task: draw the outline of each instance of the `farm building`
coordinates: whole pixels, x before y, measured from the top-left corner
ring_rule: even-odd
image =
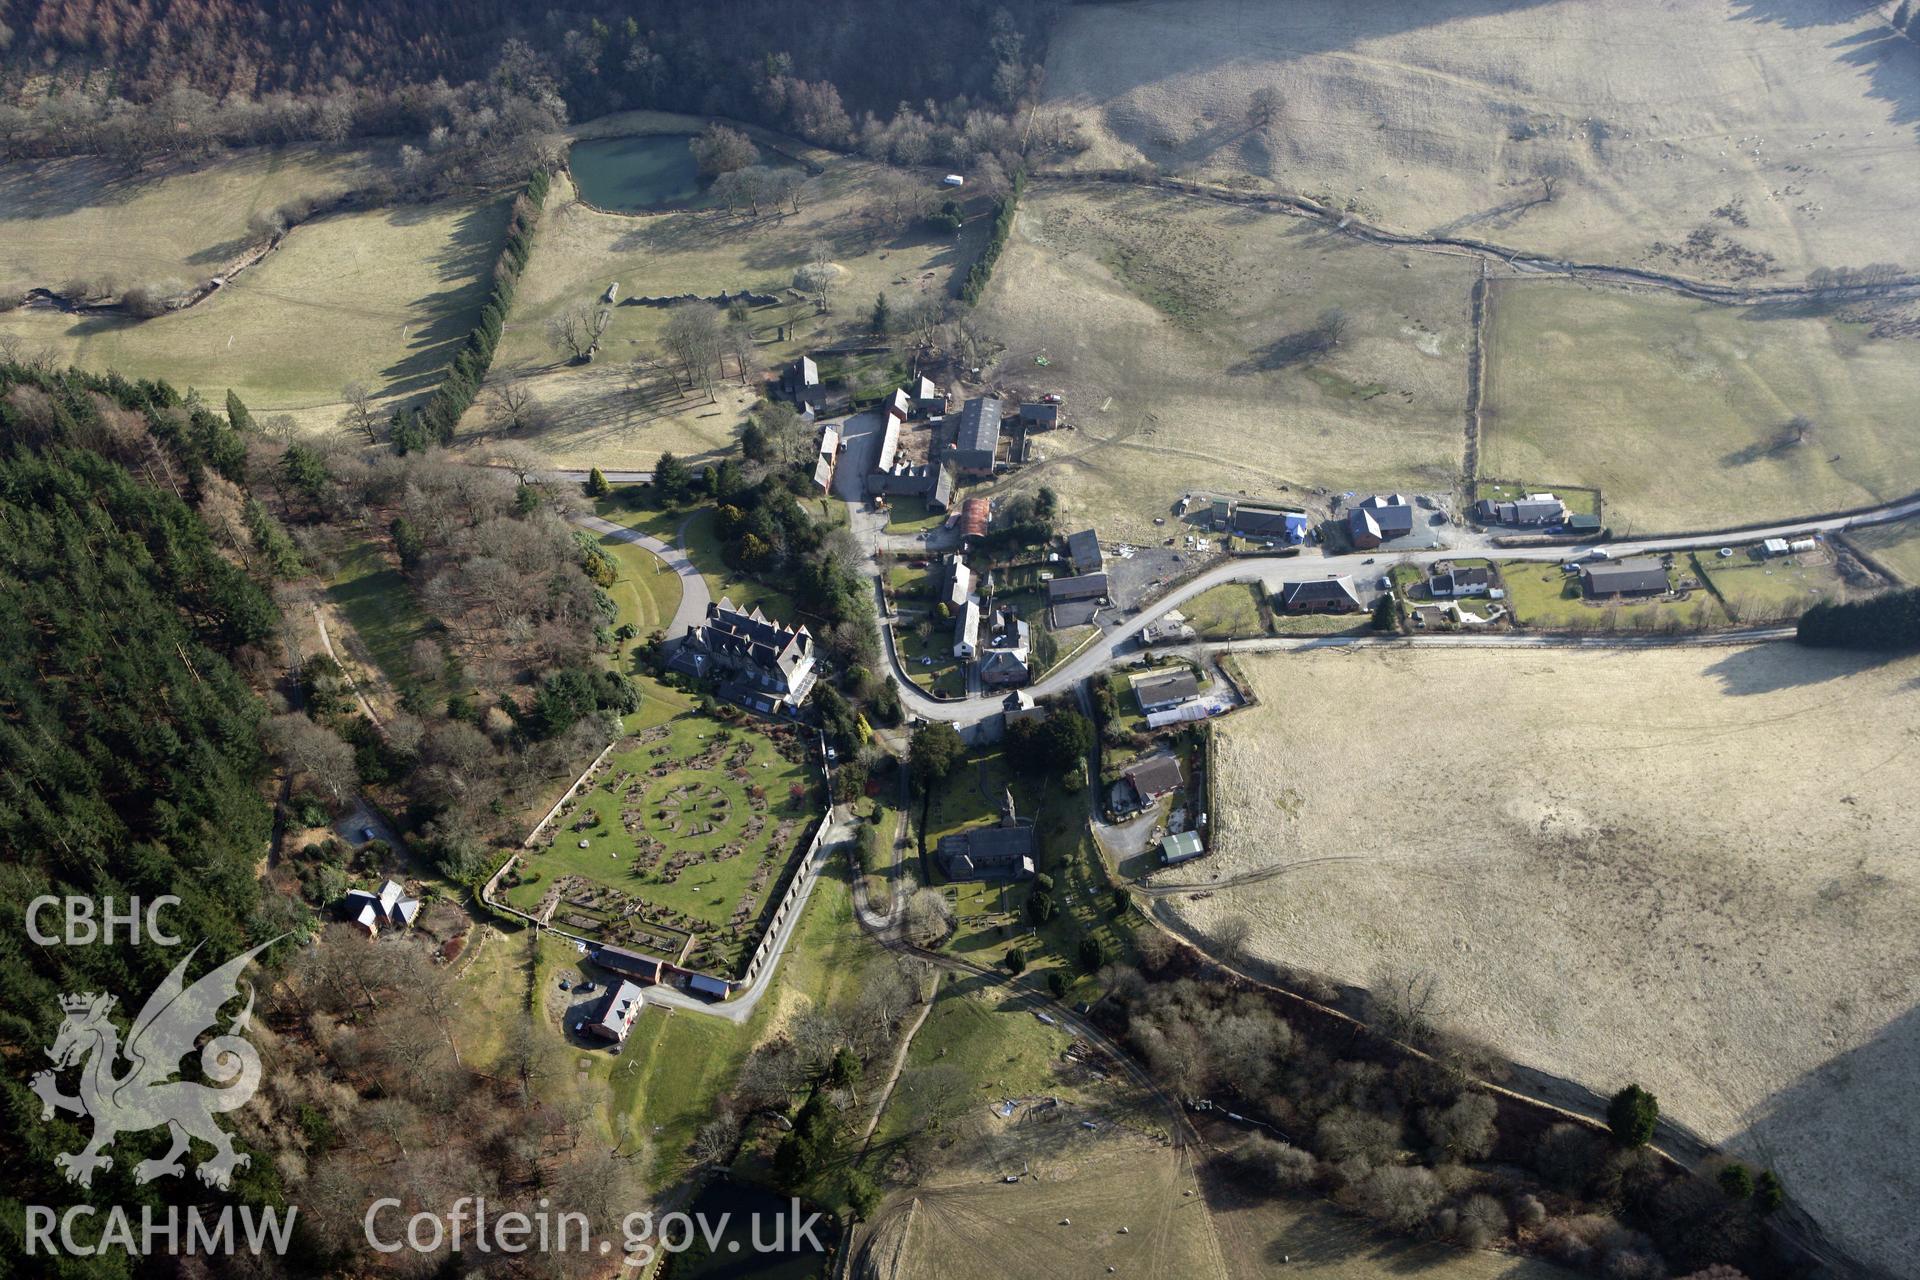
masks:
[[[1133,689],[1143,714],[1151,714],[1179,706],[1199,696],[1198,680],[1190,670],[1182,669],[1136,678],[1133,682]]]
[[[1108,576],[1104,573],[1093,573],[1073,577],[1052,579],[1047,584],[1047,600],[1051,604],[1103,599],[1107,597],[1109,589]]]
[[[1360,611],[1364,606],[1349,575],[1339,575],[1323,579],[1283,583],[1277,599],[1281,610],[1288,613],[1339,613]]]
[[[758,608],[743,613],[725,598],[709,605],[705,622],[689,626],[687,636],[670,661],[671,668],[701,679],[717,671],[745,684],[754,692],[769,695],[773,702],[796,708],[803,703],[813,684],[815,657],[810,633],[805,626],[794,628],[768,620]]]
[[[406,895],[403,886],[391,879],[386,879],[377,893],[357,889],[348,891],[341,903],[347,922],[362,930],[368,937],[376,937],[382,928],[407,928],[412,925],[421,907],[421,902]]]
[[[694,972],[687,977],[687,989],[695,993],[718,1000],[725,1000],[731,992],[731,985],[725,980]]]
[[[1019,419],[1022,425],[1032,429],[1049,430],[1057,426],[1058,420],[1059,406],[1046,403],[1023,403],[1019,409]]]
[[[952,654],[956,659],[969,660],[974,657],[978,649],[981,615],[980,606],[969,597],[955,615],[955,641]]]
[[[1199,832],[1189,831],[1168,835],[1160,843],[1162,865],[1171,866],[1202,856],[1206,851]]]
[[[663,960],[618,947],[603,945],[593,950],[592,957],[595,965],[628,979],[650,984],[662,982],[671,967]]]
[[[944,874],[952,880],[989,879],[1025,879],[1034,876],[1035,830],[1031,821],[1018,818],[1010,790],[1003,797],[1001,817],[995,825],[975,828],[941,837],[936,847],[936,857]]]
[[[1600,516],[1580,513],[1570,513],[1565,518],[1564,527],[1570,533],[1592,536],[1597,535],[1602,531]]]
[[[931,416],[945,414],[945,393],[930,379],[922,375],[916,379],[912,385],[910,393],[917,413],[923,416]]]
[[[1097,573],[1104,568],[1104,560],[1095,529],[1088,529],[1069,535],[1066,539],[1067,551],[1077,574]]]
[[[932,476],[926,496],[926,500],[930,509],[939,512],[948,510],[951,506],[954,486],[954,473],[949,466],[942,464],[932,468]]]
[[[894,467],[898,448],[901,420],[888,413],[883,416],[873,468],[875,472],[890,472]]]
[[[1492,572],[1487,567],[1460,567],[1447,564],[1436,564],[1428,580],[1429,594],[1436,599],[1451,599],[1487,595],[1492,588]]]
[[[991,475],[995,470],[1002,426],[1002,405],[997,399],[974,398],[966,401],[962,409],[953,449],[952,463],[959,474],[973,476]]]
[[[902,420],[912,417],[912,404],[905,389],[895,389],[884,402],[883,409],[889,416]]]
[[[1665,594],[1670,588],[1666,570],[1658,559],[1651,557],[1636,557],[1612,562],[1601,562],[1582,565],[1579,571],[1584,595],[1589,599],[1600,599]]]
[[[990,523],[991,507],[990,499],[982,497],[970,497],[963,501],[960,525],[963,536],[971,537],[984,535],[987,531]]]
[[[1404,495],[1395,493],[1386,495],[1370,495],[1349,510],[1347,517],[1348,532],[1354,547],[1362,549],[1371,549],[1398,538],[1411,534],[1414,522],[1414,509]]]
[[[617,1044],[624,1042],[644,1002],[643,992],[640,987],[631,982],[621,980],[611,985],[591,1016],[580,1025],[580,1032]]]

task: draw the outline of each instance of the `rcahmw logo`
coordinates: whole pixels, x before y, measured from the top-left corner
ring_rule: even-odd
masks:
[[[55,1163],[69,1182],[87,1189],[98,1171],[114,1163],[108,1151],[118,1135],[166,1127],[173,1143],[165,1155],[134,1164],[135,1183],[184,1175],[195,1139],[213,1150],[210,1158],[198,1159],[195,1174],[206,1186],[228,1189],[235,1171],[249,1163],[214,1117],[246,1105],[260,1085],[261,1060],[244,1033],[250,1025],[254,990],[246,984],[244,1006],[198,1050],[203,1082],[177,1079],[182,1062],[205,1031],[216,1029],[222,1007],[242,995],[241,972],[278,937],[228,961],[189,986],[184,977],[198,946],[177,964],[133,1019],[124,1044],[110,1016],[114,995],[79,991],[60,996],[63,1020],[47,1053],[54,1065],[33,1075],[30,1086],[41,1099],[43,1122],[61,1111],[92,1120],[92,1133],[80,1151],[56,1153]],[[27,1252],[84,1255],[120,1249],[137,1254],[284,1250],[297,1212],[239,1206],[237,1232],[233,1205],[209,1213],[196,1206],[141,1209],[137,1223],[124,1207],[83,1205],[61,1209],[27,1205]],[[116,926],[125,926],[128,941],[178,945],[158,924],[158,909],[179,901],[168,897],[118,912],[110,900],[97,919],[90,899],[38,898],[30,905],[26,921],[29,938],[42,945],[79,945],[114,940]],[[45,934],[40,920],[55,905],[68,929],[59,936]],[[61,1092],[60,1076],[77,1071],[76,1093]]]

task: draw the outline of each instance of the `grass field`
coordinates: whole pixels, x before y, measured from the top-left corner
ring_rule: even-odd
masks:
[[[1920,169],[1910,161],[1912,105],[1920,95],[1920,61],[1885,23],[1892,6],[1828,0],[1783,5],[1719,0],[1491,3],[1487,0],[1399,0],[1339,10],[1247,0],[1154,0],[1069,9],[1049,40],[1046,101],[1076,119],[1089,146],[1069,165],[1109,169],[1141,161],[1227,183],[1306,193],[1401,231],[1473,237],[1587,261],[1623,262],[1708,276],[1728,274],[1727,263],[1655,253],[1656,241],[1679,246],[1699,227],[1749,253],[1773,255],[1781,275],[1796,279],[1812,267],[1912,259],[1910,238],[1887,215],[1920,195]],[[1281,102],[1270,123],[1247,118],[1254,92],[1272,88]]]
[[[982,309],[984,323],[1008,348],[994,371],[997,382],[1022,394],[1046,390],[1064,392],[1068,428],[1033,436],[1036,463],[1002,488],[1050,485],[1060,494],[1067,526],[1095,524],[1105,538],[1158,542],[1152,523],[1191,489],[1275,494],[1292,487],[1451,489],[1461,465],[1471,265],[1463,259],[1367,247],[1303,221],[1159,191],[1040,183],[1030,188]],[[1303,336],[1333,307],[1347,317],[1346,335],[1324,356],[1302,354]]]
[[[229,388],[238,392],[256,416],[286,411],[308,432],[336,433],[344,408],[340,390],[357,380],[376,390],[381,410],[431,391],[478,315],[505,223],[506,202],[400,207],[324,218],[296,228],[273,254],[194,307],[145,321],[27,309],[0,315],[0,334],[17,334],[83,368],[165,379],[178,387],[195,387],[218,405]]]
[[[1493,475],[1543,475],[1604,490],[1607,522],[1617,536],[1723,527],[1864,505],[1903,496],[1920,486],[1920,435],[1910,407],[1920,400],[1920,364],[1906,341],[1872,339],[1866,325],[1774,309],[1717,307],[1667,296],[1598,291],[1560,282],[1512,281],[1495,285],[1489,330],[1489,371],[1482,441],[1482,469]],[[1796,416],[1814,424],[1806,441],[1796,444],[1782,434]]]
[[[882,233],[866,216],[877,184],[887,171],[864,161],[815,152],[825,168],[805,181],[799,213],[766,211],[755,221],[713,210],[611,215],[578,203],[564,174],[557,180],[494,365],[494,378],[525,374],[556,420],[551,428],[521,443],[546,452],[558,465],[649,466],[664,449],[698,460],[729,449],[751,394],[736,383],[720,388],[715,404],[703,392],[649,403],[631,388],[626,368],[639,352],[656,348],[666,321],[666,309],[633,305],[616,305],[596,363],[574,367],[560,366],[545,336],[546,320],[573,304],[593,302],[616,280],[622,297],[785,291],[816,245],[824,245],[841,272],[833,310],[822,317],[800,300],[755,310],[751,316],[767,368],[822,343],[871,311],[876,294],[884,291],[896,305],[916,295],[951,297],[986,237],[986,204],[976,199],[968,225],[957,240],[910,229],[896,235]],[[486,414],[477,408],[462,427],[465,439],[486,438]]]
[[[1846,535],[1910,586],[1920,586],[1920,521],[1908,520],[1891,524],[1867,527]]]
[[[102,158],[68,157],[0,165],[0,287],[61,289],[72,278],[114,284],[110,292],[172,280],[184,291],[220,274],[255,242],[248,221],[297,199],[324,200],[364,184],[390,162],[381,152],[298,146],[250,149],[199,167],[171,166],[141,172]]]
[[[508,888],[504,896],[511,905],[532,911],[563,876],[577,876],[646,904],[645,920],[702,933],[698,948],[717,972],[730,973],[756,940],[760,912],[816,820],[810,769],[786,759],[772,741],[751,727],[729,727],[695,712],[681,712],[643,729],[616,749],[585,795],[556,819],[553,843],[529,855],[526,868],[536,874]],[[575,915],[592,922],[615,907],[582,908],[568,893],[553,912],[553,924],[596,933],[594,925],[568,921]]]
[[[1792,618],[1822,600],[1844,600],[1850,593],[1827,550],[1770,559],[1759,558],[1750,549],[1741,549],[1725,560],[1709,553],[1695,553],[1687,558],[1693,573],[1710,584],[1724,602],[1725,611],[1736,621],[1752,623]]]
[[[1879,659],[1778,645],[1704,650],[1298,654],[1244,660],[1260,702],[1218,729],[1217,872],[1266,877],[1173,906],[1179,918],[1204,933],[1245,916],[1260,954],[1352,985],[1430,969],[1440,976],[1442,1016],[1531,1066],[1604,1094],[1633,1079],[1658,1094],[1664,1113],[1745,1159],[1777,1168],[1791,1192],[1847,1250],[1896,1272],[1920,1242],[1920,1191],[1908,1167],[1910,1097],[1920,1053],[1920,937],[1905,924],[1920,907],[1911,836],[1920,798],[1909,782],[1920,741],[1920,658]],[[1454,712],[1410,721],[1400,712],[1417,703]],[[1372,760],[1366,771],[1327,770],[1326,760]]]

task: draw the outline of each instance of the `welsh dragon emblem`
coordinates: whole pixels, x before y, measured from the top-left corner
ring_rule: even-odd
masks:
[[[253,987],[246,986],[246,1006],[200,1049],[201,1069],[210,1084],[174,1079],[202,1033],[214,1027],[223,1005],[240,994],[239,974],[276,938],[233,959],[188,986],[183,978],[198,945],[179,963],[147,1001],[130,1028],[124,1049],[108,1014],[116,999],[112,994],[76,993],[60,997],[65,1016],[49,1054],[55,1065],[34,1075],[30,1085],[43,1101],[42,1120],[51,1119],[58,1109],[93,1119],[91,1141],[80,1151],[54,1157],[68,1180],[86,1188],[98,1170],[112,1163],[105,1151],[119,1134],[167,1126],[173,1145],[163,1158],[142,1160],[134,1169],[137,1183],[183,1174],[192,1138],[213,1147],[215,1156],[198,1164],[197,1174],[206,1185],[229,1188],[234,1170],[245,1167],[249,1158],[235,1151],[228,1135],[215,1123],[214,1116],[246,1105],[261,1081],[258,1051],[240,1034],[248,1027],[253,1006]],[[56,1074],[79,1064],[81,1070],[77,1096],[60,1094]]]

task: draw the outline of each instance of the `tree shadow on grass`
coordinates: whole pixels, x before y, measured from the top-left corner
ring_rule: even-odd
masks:
[[[1720,682],[1722,692],[1734,696],[1748,696],[1837,681],[1882,666],[1903,656],[1890,653],[1871,653],[1811,648],[1789,643],[1775,643],[1730,651],[1707,668],[1706,673]]]

